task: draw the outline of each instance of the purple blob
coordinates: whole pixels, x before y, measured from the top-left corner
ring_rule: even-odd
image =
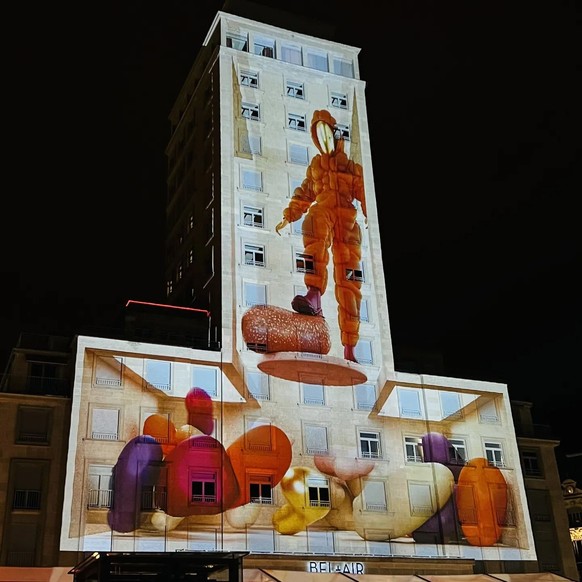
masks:
[[[464,465],[464,461],[458,458],[454,448],[445,436],[436,432],[430,432],[422,437],[422,443],[424,458],[424,462],[434,462],[442,464],[449,468],[453,474],[455,483],[457,482],[461,471]]]
[[[113,504],[108,513],[108,523],[112,530],[123,533],[135,530],[141,506],[142,488],[146,474],[149,480],[146,484],[151,485],[156,484],[148,482],[157,480],[156,470],[159,474],[163,457],[162,447],[155,438],[148,435],[141,435],[128,442],[123,449],[113,470]]]
[[[415,530],[412,534],[414,540],[418,543],[429,543],[436,544],[457,543],[461,538],[460,525],[457,518],[456,508],[454,502],[454,493],[444,506],[420,527]]]

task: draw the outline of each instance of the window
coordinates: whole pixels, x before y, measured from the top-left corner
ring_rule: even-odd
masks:
[[[251,475],[249,478],[249,494],[251,503],[271,505],[273,503],[271,478],[269,476]]]
[[[328,72],[328,60],[326,52],[318,52],[308,49],[305,54],[305,66],[321,71]]]
[[[350,141],[350,130],[348,125],[342,124],[336,124],[336,125],[334,129],[334,137],[337,139],[342,139],[346,141]]]
[[[333,72],[336,74],[352,78],[354,77],[354,72],[353,65],[352,61],[336,57],[334,57],[332,61],[333,65]]]
[[[122,383],[123,358],[118,356],[96,356],[95,363],[95,385],[100,386],[114,388],[121,387]]]
[[[140,506],[142,511],[166,510],[167,506],[167,489],[166,485],[167,481],[166,468],[160,463],[149,463],[143,470],[141,474],[141,481],[142,485],[141,492],[141,504]]]
[[[489,399],[479,403],[479,421],[482,423],[499,423],[499,417],[495,401],[493,399]]]
[[[30,406],[19,406],[17,416],[17,427],[16,442],[30,444],[48,444],[49,438],[52,414],[52,410],[49,408]]]
[[[262,183],[262,175],[260,171],[252,169],[246,168],[241,168],[241,184],[243,189],[258,191],[262,191],[263,188]]]
[[[216,473],[209,473],[197,472],[192,474],[191,479],[191,502],[198,504],[216,504],[217,500],[216,491]]]
[[[376,431],[361,430],[359,433],[360,456],[364,458],[371,458],[376,459],[382,457],[380,435],[380,433]]]
[[[264,212],[263,208],[247,205],[243,205],[243,221],[245,226],[249,226],[259,228],[264,228]]]
[[[494,466],[500,468],[504,468],[505,466],[502,447],[500,443],[494,442],[485,442],[484,445],[486,458],[490,466]]]
[[[257,400],[264,401],[270,400],[269,376],[259,371],[248,371],[246,377],[248,393]]]
[[[304,99],[304,84],[299,82],[291,81],[286,81],[286,95],[293,98]]]
[[[306,131],[306,125],[305,116],[297,114],[289,113],[287,120],[287,126],[288,128],[300,131]]]
[[[453,438],[449,438],[448,441],[450,445],[449,450],[449,461],[454,464],[459,464],[463,465],[466,463],[467,459],[466,443],[463,439]]]
[[[298,65],[302,65],[302,56],[301,47],[293,45],[283,44],[281,46],[281,54],[280,56],[282,61]]]
[[[145,364],[145,379],[149,385],[167,392],[171,391],[171,362],[166,361],[146,359]]]
[[[303,400],[303,404],[321,406],[325,405],[325,390],[323,384],[312,384],[302,383]]]
[[[371,480],[365,482],[363,490],[363,497],[365,510],[382,512],[387,510],[387,505],[385,485],[384,481],[375,481]]]
[[[304,213],[299,219],[291,223],[291,227],[292,233],[298,235],[302,235],[303,233],[303,226],[304,220],[306,215]]]
[[[27,389],[30,394],[48,394],[53,393],[61,388],[62,382],[60,372],[63,367],[59,364],[49,362],[33,361],[29,361],[27,382],[28,381]]]
[[[452,420],[459,420],[463,418],[462,408],[460,396],[458,393],[452,392],[440,391],[439,396],[443,419]]]
[[[370,320],[369,316],[368,299],[366,299],[362,298],[360,304],[360,313],[359,318],[361,322],[369,322]]]
[[[201,388],[210,396],[217,396],[217,369],[212,367],[193,366],[192,371],[192,377],[191,382],[193,387]]]
[[[420,437],[405,437],[405,446],[406,462],[423,462],[423,454],[422,441]]]
[[[537,451],[522,451],[521,455],[523,465],[524,475],[528,477],[539,477],[543,476],[539,459]]]
[[[188,252],[187,260],[187,264],[189,265],[193,264],[194,258],[194,249],[190,249]]]
[[[295,252],[295,264],[297,272],[310,273],[315,273],[314,264],[314,258],[312,255],[300,252]]]
[[[93,408],[91,412],[91,434],[90,438],[100,440],[118,440],[119,432],[119,410],[110,408]]]
[[[255,418],[247,417],[245,422],[246,426],[245,441],[247,448],[252,450],[271,451],[273,447],[271,436],[272,431],[270,430],[271,424],[268,419],[253,417]],[[259,427],[269,427],[269,430],[254,431],[254,429]]]
[[[358,363],[363,364],[373,364],[372,342],[369,340],[360,338],[354,348],[354,354]]]
[[[348,109],[348,103],[347,94],[343,93],[335,92],[331,91],[331,106],[342,109]]]
[[[422,418],[422,413],[420,397],[420,392],[416,389],[411,389],[399,388],[398,391],[399,406],[400,416],[404,418]]]
[[[257,121],[260,120],[260,110],[259,105],[250,103],[244,103],[244,101],[241,105],[241,114],[244,118]]]
[[[414,516],[432,516],[434,513],[430,484],[426,483],[412,482],[408,482],[408,489],[410,505],[410,513]]]
[[[369,411],[373,410],[376,400],[376,393],[375,386],[371,384],[361,384],[354,386],[356,408],[358,410]]]
[[[275,58],[275,41],[271,39],[257,36],[254,41],[254,54],[270,58]]]
[[[356,269],[346,269],[346,280],[356,281],[363,282],[365,281],[364,276],[363,268],[360,264],[360,267]]]
[[[243,153],[250,154],[261,155],[262,151],[262,145],[261,136],[251,135],[245,132],[241,132],[239,141],[239,145],[240,149]]]
[[[244,261],[246,265],[252,265],[261,267],[265,267],[265,250],[263,245],[244,244]]]
[[[259,305],[267,305],[266,290],[266,285],[254,283],[246,282],[244,284],[244,303],[246,306]]]
[[[289,144],[289,162],[293,163],[307,166],[309,162],[309,158],[308,147],[303,145],[293,144]],[[293,194],[294,187],[291,192]]]
[[[327,429],[325,426],[317,425],[304,425],[305,449],[307,454],[328,454],[328,444]]]
[[[231,33],[227,33],[226,38],[226,45],[227,47],[246,52],[248,51],[248,35],[240,35]]]
[[[329,482],[327,478],[308,478],[307,480],[309,507],[330,507],[331,505],[330,499]]]
[[[88,500],[87,505],[89,509],[109,508],[112,507],[113,493],[113,467],[108,465],[98,465],[94,464],[89,466],[88,475]]]
[[[259,76],[257,72],[241,71],[240,76],[240,85],[245,86],[256,88],[260,87],[259,86]]]

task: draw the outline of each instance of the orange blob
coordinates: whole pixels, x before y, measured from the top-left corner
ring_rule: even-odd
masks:
[[[158,414],[152,414],[145,420],[143,428],[143,434],[153,437],[162,447],[163,453],[167,454],[174,449],[176,442],[176,429],[173,423],[166,416]]]

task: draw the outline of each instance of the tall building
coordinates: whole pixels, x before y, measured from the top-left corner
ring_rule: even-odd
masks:
[[[62,555],[87,557],[91,577],[99,554],[113,555],[120,572],[129,566],[114,556],[194,552],[244,555],[249,577],[299,580],[304,572],[354,576],[471,574],[475,580],[511,580],[512,574],[540,571],[508,389],[505,384],[396,370],[392,350],[375,183],[366,108],[365,83],[359,75],[358,48],[280,26],[228,12],[225,8],[215,19],[170,114],[173,134],[168,144],[167,261],[167,303],[189,312],[195,334],[178,342],[159,342],[146,338],[76,337],[70,423],[59,549]],[[573,578],[567,556],[551,569]],[[170,307],[150,306],[153,311],[172,312]]]

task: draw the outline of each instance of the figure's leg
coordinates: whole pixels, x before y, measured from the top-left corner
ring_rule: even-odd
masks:
[[[306,295],[298,295],[294,297],[291,303],[293,309],[299,313],[318,316],[323,316],[321,305],[321,297],[325,292],[327,285],[327,268],[329,257],[328,249],[331,242],[331,224],[325,209],[321,209],[315,204],[310,209],[305,217],[302,228],[303,232],[304,254],[310,256],[313,261],[313,272],[306,272],[304,278],[307,289]]]
[[[355,209],[340,209],[340,214],[332,247],[334,268],[335,293],[338,304],[338,319],[341,335],[341,341],[344,348],[344,358],[351,361],[357,362],[353,351],[359,339],[361,292],[361,281],[358,275],[358,271],[361,267],[361,231],[359,225],[355,221],[356,213]]]

